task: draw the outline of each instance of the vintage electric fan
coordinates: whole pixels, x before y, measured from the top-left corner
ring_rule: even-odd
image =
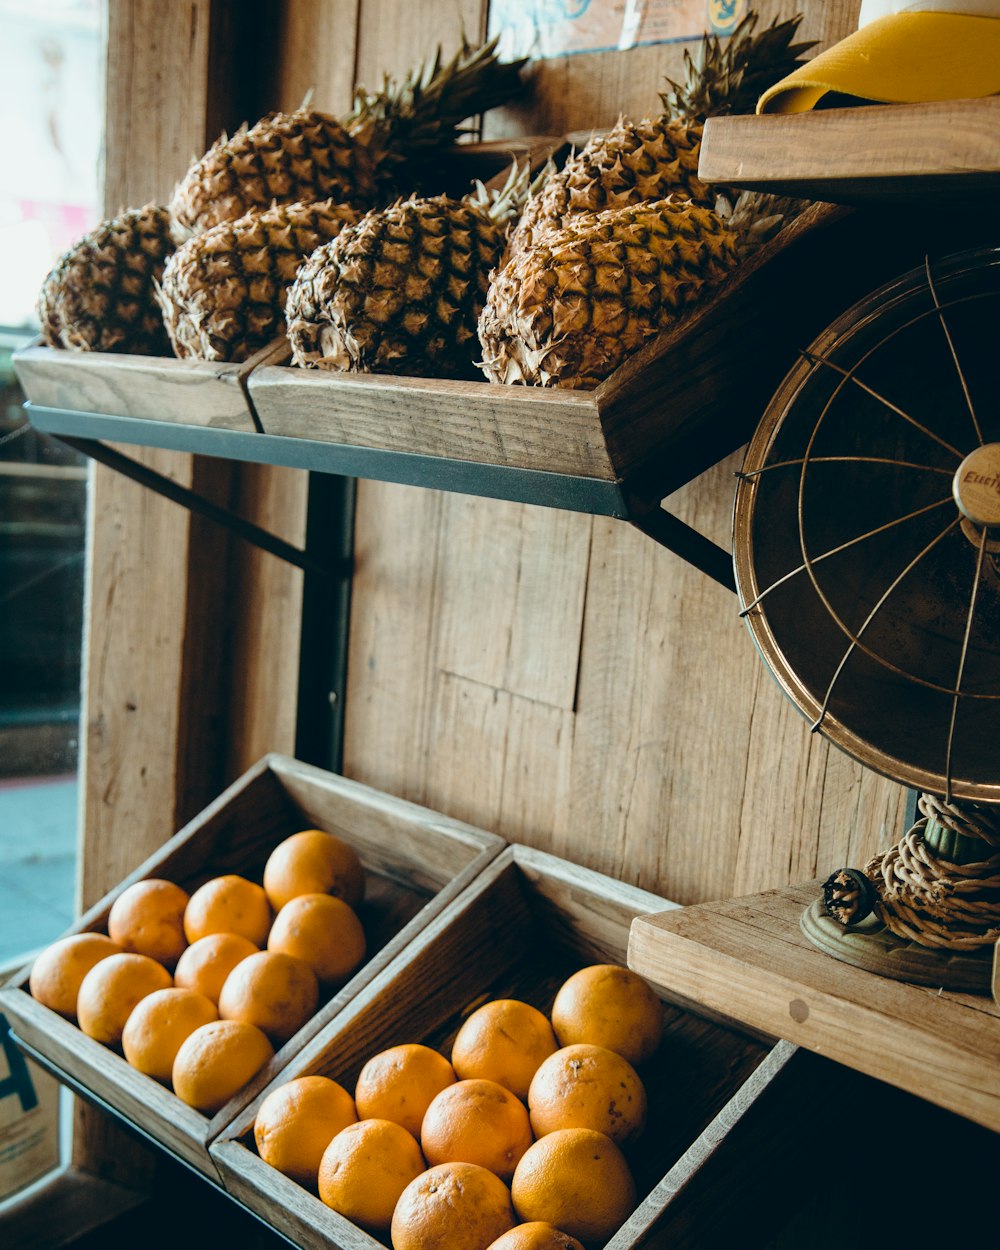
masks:
[[[866,865],[834,873],[801,921],[810,940],[836,957],[900,979],[958,989],[987,989],[992,949],[1000,935],[1000,250],[990,247],[930,260],[850,308],[811,345],[775,395],[747,452],[737,491],[734,525],[735,566],[743,614],[766,664],[814,729],[863,763],[918,792],[920,817],[891,850]]]

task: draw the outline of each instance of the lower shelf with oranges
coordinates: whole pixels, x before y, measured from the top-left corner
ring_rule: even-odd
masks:
[[[300,1247],[327,1245],[347,1250],[420,1250],[439,1245],[484,1250],[514,1222],[563,1222],[586,1250],[658,1244],[655,1234],[692,1151],[727,1129],[735,1098],[755,1079],[764,1087],[793,1051],[738,1032],[654,996],[658,1038],[637,1017],[627,1060],[605,1046],[574,1042],[559,1005],[581,970],[599,964],[625,965],[630,924],[636,915],[665,910],[671,904],[644,891],[524,846],[508,846],[410,944],[404,956],[372,981],[294,1056],[209,1147],[224,1185],[232,1196]],[[427,1069],[413,1084],[427,1092],[443,1081],[418,1130],[394,1132],[382,1067],[413,1062],[420,1051]],[[520,1071],[479,1065],[475,1026],[508,999],[527,1005],[514,1021],[494,1020],[493,1029],[511,1036],[525,1061]],[[598,1131],[564,1128],[562,1096],[569,1075],[596,1060]],[[332,1124],[330,1154],[307,1142],[309,1114],[290,1132],[302,1105],[312,1099],[330,1106],[326,1128],[314,1126],[320,1140]],[[408,1179],[392,1218],[385,1219],[393,1181],[362,1160],[367,1147]],[[536,1039],[553,1021],[568,1049]],[[473,1185],[480,1196],[462,1212],[458,1194]],[[459,1223],[436,1228],[434,1212],[446,1208]],[[345,1187],[341,1173],[354,1168],[365,1182]],[[474,1074],[453,1083],[447,1071],[453,1057],[458,1071]]]
[[[74,929],[0,990],[0,1007],[18,1038],[52,1071],[218,1184],[208,1145],[258,1091],[267,1086],[299,1050],[408,947],[506,845],[497,836],[282,756],[267,756],[81,919]],[[302,893],[286,856],[306,832],[343,847],[354,867],[348,902],[320,893],[332,887],[321,883]],[[340,938],[327,941],[336,921]]]

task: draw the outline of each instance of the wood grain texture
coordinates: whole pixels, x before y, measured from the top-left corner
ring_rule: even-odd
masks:
[[[785,1038],[952,1111],[995,1131],[1000,1130],[1000,1007],[987,995],[962,994],[886,979],[832,958],[812,945],[799,928],[800,913],[817,897],[819,880],[779,890],[642,918],[633,925],[629,951],[629,966],[658,985],[728,1014],[735,1020]]]
[[[245,370],[242,366],[137,356],[67,351],[44,347],[30,347],[16,354],[15,367],[18,379],[29,401],[41,406],[250,431],[256,429],[240,380]]]
[[[875,852],[901,825],[904,794],[814,737],[768,676],[728,594],[629,526],[598,519],[575,518],[575,527],[530,516],[532,508],[422,493],[411,488],[365,482],[359,492],[346,720],[345,772],[524,842],[691,903],[784,884]],[[531,88],[520,104],[488,116],[486,134],[555,133],[611,123],[621,110],[637,115],[655,105],[663,74],[679,70],[684,46],[660,45],[623,52],[558,59],[531,66]],[[729,546],[736,454],[670,496],[668,508],[722,545]],[[857,3],[803,4],[802,37],[832,42],[855,27]],[[637,375],[631,393],[617,391],[626,455],[633,404],[648,404],[651,422],[663,417]],[[764,397],[738,393],[731,414],[751,428]],[[430,4],[411,6],[406,21],[432,20]],[[739,340],[754,311],[744,309],[730,337]],[[788,14],[779,4],[763,4],[761,21]],[[555,689],[575,671],[572,703]],[[707,366],[732,344],[720,342],[703,356]],[[365,1],[366,21],[380,22],[378,3]],[[549,586],[554,593],[524,596],[523,586]],[[656,473],[668,481],[672,462],[665,454]]]
[[[227,601],[231,616],[225,702],[228,727],[223,748],[226,754],[224,781],[240,775],[268,751],[292,753],[295,747],[303,582],[302,571],[248,543],[234,543],[227,564]],[[235,511],[300,549],[305,545],[309,476],[299,470],[244,464],[234,479],[231,504]]]
[[[707,182],[846,204],[918,197],[952,204],[963,198],[994,198],[1000,186],[1000,169],[995,142],[1000,100],[993,98],[820,111],[784,116],[778,114],[710,119],[706,127],[698,172]]]
[[[387,450],[567,473],[615,481],[617,476],[604,444],[596,405],[589,393],[507,387],[488,383],[377,376],[368,374],[337,375],[318,370],[272,367],[251,374],[250,393],[264,429],[269,434],[320,439]]]
[[[339,117],[349,112],[353,99],[359,10],[362,0],[295,0],[294,4],[279,4],[279,28],[272,61],[275,76],[273,108],[294,109],[310,97],[312,107]]]
[[[666,89],[665,78],[683,79],[685,49],[693,46],[680,41],[596,54],[565,56],[531,63],[527,91],[522,99],[486,117],[486,136],[520,130],[523,134],[540,129],[554,133],[607,128],[622,114],[636,118],[655,116],[660,110],[659,93]],[[801,12],[800,38],[825,43],[843,38],[856,28],[859,0],[810,0],[792,7],[777,0],[760,0],[751,7],[759,14],[760,26]]]

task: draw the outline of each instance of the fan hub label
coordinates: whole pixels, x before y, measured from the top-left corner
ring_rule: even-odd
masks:
[[[962,461],[953,480],[953,492],[955,500],[962,514],[976,526],[992,530],[1000,528],[1000,443],[991,443],[977,448]]]

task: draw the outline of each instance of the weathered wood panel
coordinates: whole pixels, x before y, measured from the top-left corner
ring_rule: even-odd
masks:
[[[359,544],[350,653],[345,767],[351,774],[686,903],[810,878],[842,862],[858,862],[893,836],[903,820],[900,788],[870,774],[814,735],[772,682],[740,620],[736,599],[628,526],[485,500],[417,497],[411,489],[369,483],[359,495]],[[488,134],[574,130],[609,124],[621,112],[651,112],[665,73],[680,72],[684,47],[662,45],[537,63],[523,102],[489,116]],[[670,498],[671,510],[724,545],[729,545],[735,456]],[[438,5],[411,5],[402,30],[387,30],[389,5],[364,0],[362,30],[384,32],[377,45],[385,68],[398,71],[440,30]],[[804,5],[803,37],[829,41],[854,28],[856,4]],[[785,5],[761,4],[762,21],[789,14]],[[359,44],[368,57],[371,35]]]
[[[223,531],[100,466],[91,478],[89,572],[81,772],[84,789],[78,903],[83,910],[126,876],[264,749],[292,750],[297,663],[298,620],[297,573],[271,558],[250,556]],[[256,109],[252,94],[259,86],[248,17],[260,17],[266,5],[236,6],[217,0],[164,6],[148,0],[112,0],[108,7],[104,211],[165,200],[194,155],[200,154],[223,126],[231,128]],[[74,1131],[74,1160],[110,1180],[139,1185],[146,1177],[143,1152],[121,1146],[120,1136],[108,1119],[80,1107]],[[240,474],[229,465],[170,453],[125,449],[145,464],[227,505],[240,498]],[[293,498],[276,509],[262,483],[276,481],[260,470],[252,495],[241,498],[247,517],[278,526],[292,539],[302,523]],[[229,696],[231,684],[243,688],[232,658],[254,676],[252,714]],[[284,606],[280,646],[269,636],[275,603]],[[232,20],[238,7],[243,25]]]
[[[1000,1007],[987,996],[881,977],[825,954],[804,935],[799,922],[802,911],[816,899],[820,885],[818,880],[787,888],[642,918],[634,923],[629,947],[632,966],[668,992],[690,996],[712,1009],[727,1010],[750,1026],[780,1036],[951,1110],[995,1131],[1000,1131],[1000,1077],[996,1064]],[[897,967],[906,968],[908,955],[905,945],[898,953]]]

